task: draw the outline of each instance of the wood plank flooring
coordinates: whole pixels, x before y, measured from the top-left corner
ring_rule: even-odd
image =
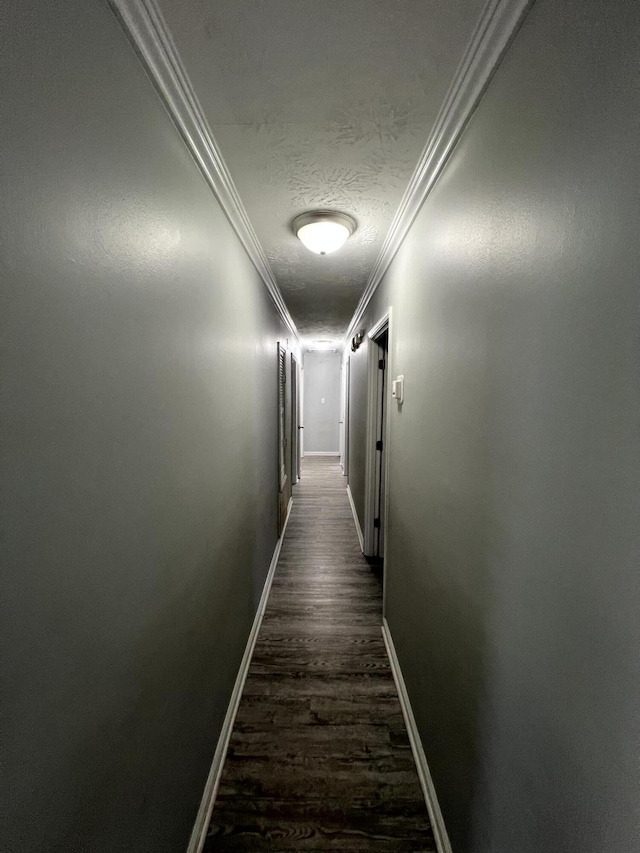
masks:
[[[294,489],[294,503],[266,611],[242,697],[205,846],[205,853],[240,851],[377,851],[381,853],[429,852],[436,850],[381,632],[381,581],[361,554],[340,467],[334,457],[306,457],[300,482]]]

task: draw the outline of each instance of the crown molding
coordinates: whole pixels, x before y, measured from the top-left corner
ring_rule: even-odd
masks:
[[[294,322],[285,304],[266,256],[254,230],[200,105],[167,25],[156,0],[109,0],[110,5],[146,70],[172,119],[267,289],[280,316],[300,346],[300,339]]]
[[[365,289],[348,328],[345,341],[349,341],[360,324],[369,302],[393,260],[423,204],[430,193],[491,80],[511,42],[535,0],[488,0],[483,10],[450,86],[422,154],[388,232]]]

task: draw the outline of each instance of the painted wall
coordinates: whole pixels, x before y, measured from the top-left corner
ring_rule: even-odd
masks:
[[[366,329],[392,304],[391,374],[405,373],[405,404],[391,407],[387,587],[387,615],[455,853],[588,853],[637,851],[640,814],[640,619],[640,525],[640,351],[638,331],[640,89],[638,85],[638,3],[568,0],[537,0],[369,308]]]
[[[341,358],[338,352],[311,351],[304,354],[304,453],[323,452],[339,452],[340,437],[339,433],[340,407]]]
[[[3,166],[0,223],[2,326],[0,619],[2,809],[0,839],[2,852],[93,853],[179,851],[186,849],[226,708],[276,541],[277,341],[286,337],[267,294],[106,3],[69,0],[61,5],[10,1],[2,5],[0,142]]]

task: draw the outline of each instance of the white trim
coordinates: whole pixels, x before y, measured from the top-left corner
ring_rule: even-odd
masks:
[[[452,853],[452,849],[441,812],[433,782],[416,723],[387,620],[383,618],[382,632],[399,698],[419,778],[429,815],[438,853]]]
[[[303,430],[299,429],[301,411],[300,404],[300,379],[299,360],[295,353],[290,352],[291,376],[291,473],[292,485],[298,484],[299,478],[301,455],[300,437]],[[293,404],[293,392],[294,386],[296,392],[295,407]]]
[[[251,223],[203,112],[167,25],[156,0],[108,0],[145,68],[172,119],[266,287],[281,318],[301,347],[296,327],[285,304],[268,261]]]
[[[343,354],[345,370],[344,373],[344,402],[343,415],[344,421],[343,426],[344,427],[342,467],[344,476],[346,476],[348,482],[350,459],[350,393],[351,379],[350,375],[351,371],[350,355],[345,351]]]
[[[345,365],[343,355],[341,352],[340,371],[340,410],[339,433],[340,455],[340,462],[343,472],[344,470],[344,452],[345,430],[345,401],[344,397],[345,377]]]
[[[340,457],[340,451],[339,450],[335,451],[305,451],[304,456],[331,456]]]
[[[376,465],[375,433],[377,398],[377,367],[372,345],[370,341],[369,346],[367,370],[367,401],[366,424],[365,486],[364,529],[364,544],[363,553],[369,556],[374,556],[375,535],[374,520]]]
[[[364,554],[364,542],[363,535],[352,494],[349,485],[347,485],[346,489],[352,512],[359,541],[361,550],[362,550]]]
[[[400,247],[424,202],[431,191],[525,16],[535,0],[488,0],[483,10],[448,91],[420,159],[394,218],[347,331],[345,343],[351,340],[361,322],[368,304]]]
[[[375,448],[378,405],[378,347],[373,345],[376,339],[385,328],[389,329],[390,310],[387,310],[368,332],[367,373],[367,408],[365,474],[364,544],[363,553],[369,556],[374,556],[374,547],[375,531],[374,524],[375,512],[376,452]],[[385,464],[388,445],[388,434],[385,428],[386,443],[385,454]],[[387,352],[387,369],[389,365]],[[391,375],[387,370],[387,378]],[[387,416],[385,407],[385,420]]]
[[[390,484],[391,432],[392,421],[391,412],[393,406],[391,394],[389,392],[385,414],[386,421],[385,426],[385,432],[386,448],[384,456],[385,470],[385,491],[383,551],[383,568],[382,611],[384,619],[386,611],[387,577],[388,565],[389,521],[390,491]],[[395,371],[394,329],[393,306],[388,307],[388,340],[387,363],[386,367],[388,380],[387,387],[390,391]]]
[[[389,319],[390,313],[388,309],[383,316],[374,324],[368,332],[366,336],[370,339],[376,339],[380,334],[389,324]]]
[[[271,562],[246,646],[233,689],[212,762],[210,770],[187,850],[187,853],[201,853],[206,837],[220,781],[231,734],[254,649],[265,611],[294,499],[290,498],[287,514],[281,535],[276,544]]]

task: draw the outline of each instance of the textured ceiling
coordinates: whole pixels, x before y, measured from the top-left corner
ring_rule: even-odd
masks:
[[[160,5],[198,97],[290,311],[302,335],[308,340],[343,336],[390,225],[485,0],[160,0]],[[355,234],[337,254],[323,257],[308,252],[292,233],[290,222],[298,213],[317,208],[337,209],[353,216],[359,225]]]

